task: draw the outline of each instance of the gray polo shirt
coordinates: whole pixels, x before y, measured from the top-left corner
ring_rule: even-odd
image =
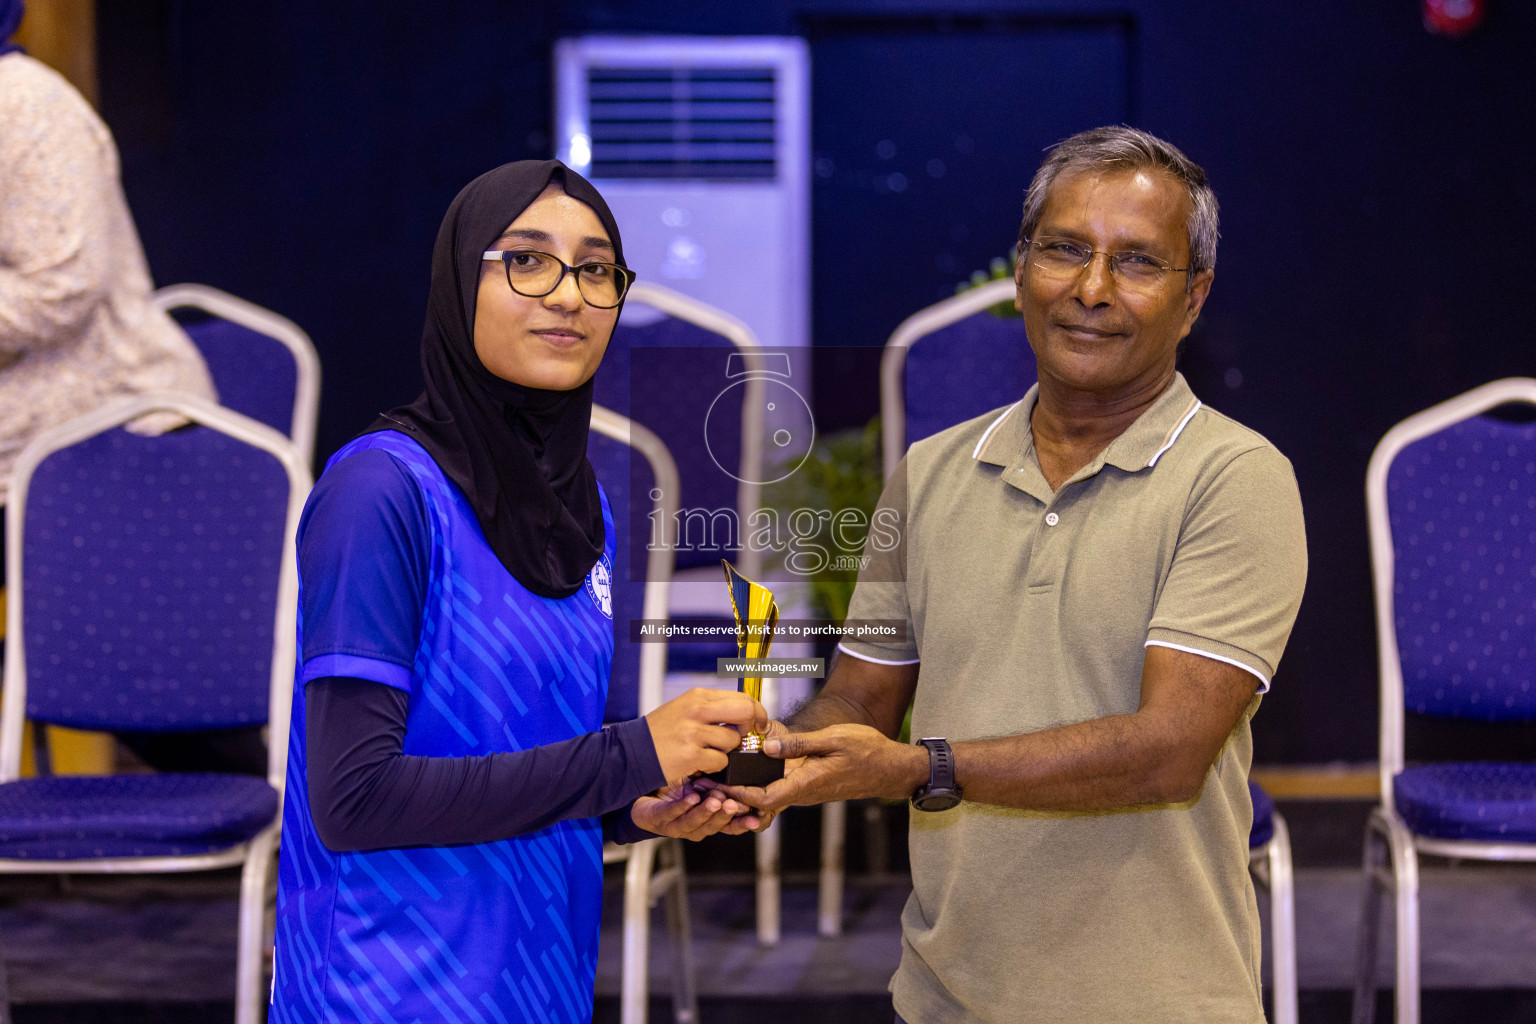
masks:
[[[1258,913],[1246,862],[1252,811],[1246,785],[1252,747],[1248,721],[1278,664],[1301,599],[1307,564],[1300,501],[1291,465],[1265,438],[1199,403],[1179,374],[1164,394],[1096,459],[1052,493],[1040,470],[1029,425],[1037,394],[914,444],[881,500],[902,524],[871,538],[849,619],[905,619],[909,640],[895,644],[844,642],[845,652],[867,660],[921,664],[912,719],[912,734],[963,740],[1020,734],[1137,710],[1145,645],[1165,645],[1238,665],[1254,676],[1255,696],[1193,804],[1095,814],[1027,812],[966,801],[950,812],[914,813],[910,839],[914,888],[903,915],[903,960],[891,986],[900,1015],[919,1022],[1260,1022]]]

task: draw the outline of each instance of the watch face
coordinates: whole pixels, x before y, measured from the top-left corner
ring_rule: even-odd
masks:
[[[916,796],[912,799],[912,803],[915,808],[922,811],[941,811],[950,809],[958,805],[961,801],[961,796],[958,792],[951,790],[937,790]]]

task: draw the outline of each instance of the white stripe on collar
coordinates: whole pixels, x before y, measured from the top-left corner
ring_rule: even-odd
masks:
[[[1194,399],[1192,404],[1170,433],[1165,442],[1151,458],[1147,465],[1147,469],[1153,467],[1162,455],[1171,448],[1188,423],[1201,406],[1200,400]]]
[[[979,459],[984,446],[995,430],[1021,403],[1022,399],[1002,411],[1004,412],[992,422],[979,440],[972,453],[972,459]]]

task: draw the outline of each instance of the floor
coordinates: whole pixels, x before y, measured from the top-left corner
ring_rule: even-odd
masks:
[[[93,1024],[97,1021],[185,1024],[231,1020],[236,877],[227,873],[142,879],[29,877],[0,880],[0,949],[6,958],[16,1024]],[[892,1008],[884,989],[899,956],[898,916],[907,891],[900,815],[890,822],[885,871],[874,877],[862,874],[867,832],[851,823],[844,936],[824,939],[815,935],[815,811],[798,811],[786,821],[783,942],[766,950],[754,938],[749,842],[726,840],[690,848],[691,904],[703,1020],[708,1024],[771,1020],[890,1024]],[[1425,870],[1423,916],[1424,1023],[1536,1024],[1536,870],[1443,863]],[[1298,965],[1303,1024],[1345,1023],[1359,901],[1358,845],[1365,806],[1342,802],[1282,803],[1296,844]],[[597,1021],[618,1021],[620,874],[610,874],[598,978]],[[653,1020],[670,1019],[670,949],[659,931],[652,960]],[[1390,918],[1386,919],[1379,979],[1390,979]],[[1390,1020],[1390,992],[1383,990],[1378,1020]]]

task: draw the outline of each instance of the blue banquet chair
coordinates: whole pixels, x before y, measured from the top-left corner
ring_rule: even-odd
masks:
[[[672,453],[679,471],[680,500],[690,507],[734,509],[741,523],[760,505],[764,451],[764,414],[762,396],[766,382],[756,373],[743,376],[738,406],[731,409],[727,430],[706,432],[712,406],[727,384],[728,360],[734,354],[752,354],[761,346],[749,327],[725,312],[686,295],[641,280],[629,290],[626,309],[594,380],[594,402],[650,428]],[[730,557],[748,575],[759,568],[760,555],[741,545],[717,544],[708,532],[704,542],[676,552],[677,571],[704,570],[712,583],[719,577],[719,560]],[[696,357],[698,350],[713,350],[718,359]],[[656,315],[642,317],[635,306],[646,307]],[[716,375],[716,379],[699,380],[701,370]]]
[[[679,476],[673,508],[725,510],[734,515],[740,541],[751,515],[760,507],[765,472],[766,390],[779,385],[782,375],[758,366],[760,344],[750,328],[726,312],[678,292],[640,280],[628,291],[626,308],[595,378],[594,401],[652,430],[675,458]],[[685,524],[687,548],[675,550],[675,570],[670,607],[672,616],[730,620],[732,613],[721,577],[720,560],[728,557],[748,578],[761,579],[762,554],[745,544],[716,543],[716,520],[699,518]],[[781,934],[778,820],[755,837],[757,930],[760,944],[776,945]],[[713,674],[716,658],[736,655],[735,645],[727,641],[723,645],[677,644],[669,652],[668,673],[676,680],[687,674],[708,673],[697,685],[719,685]],[[770,714],[776,713],[776,679],[764,679],[763,702]]]
[[[1536,379],[1514,378],[1492,382],[1408,418],[1390,430],[1375,449],[1367,472],[1367,500],[1379,650],[1381,802],[1367,823],[1364,853],[1364,904],[1358,948],[1354,1020],[1369,1024],[1375,1013],[1374,973],[1380,900],[1385,891],[1395,895],[1397,1024],[1417,1024],[1419,1017],[1419,856],[1536,863],[1536,764],[1479,761],[1409,764],[1405,758],[1405,714],[1490,723],[1536,722],[1536,676],[1529,653],[1536,613],[1536,424],[1490,416],[1497,405],[1536,405]]]
[[[1296,963],[1294,878],[1288,828],[1269,795],[1257,784],[1250,780],[1249,788],[1253,809],[1253,820],[1249,836],[1250,870],[1259,886],[1267,891],[1270,903],[1271,1021],[1275,1024],[1298,1024],[1298,992]]]
[[[652,518],[674,530],[678,472],[668,449],[653,432],[599,405],[594,405],[587,454],[609,499],[615,526],[617,555],[609,583],[615,646],[605,721],[625,721],[648,713],[662,704],[667,642],[638,642],[632,632],[632,621],[666,622],[668,618],[667,604],[672,568],[672,551],[646,543]],[[648,1008],[650,908],[663,896],[673,945],[673,1008],[678,1024],[697,1024],[698,1014],[689,912],[681,840],[657,838],[626,846],[605,844],[604,864],[625,863],[621,1005],[621,1024],[645,1024]]]
[[[209,286],[178,283],[155,291],[155,305],[172,315],[197,346],[209,370],[222,405],[257,420],[288,436],[307,465],[312,464],[319,402],[320,368],[317,354],[308,335],[293,322],[269,310]]]
[[[293,538],[311,478],[288,439],[247,417],[191,396],[161,392],[127,399],[39,434],[19,455],[13,471],[7,515],[8,623],[0,736],[0,873],[179,873],[243,864],[239,904],[236,1016],[237,1024],[257,1024],[268,992],[262,981],[266,884],[278,841],[294,661],[297,581]],[[267,777],[208,773],[19,778],[23,727],[27,718],[84,730],[167,731],[267,725]],[[192,424],[157,437],[136,436],[120,426],[149,412],[179,413]]]
[[[881,406],[884,473],[888,478],[912,443],[949,427],[1020,399],[1036,379],[1036,367],[1021,318],[995,316],[989,308],[1014,301],[1015,285],[1011,278],[991,281],[920,310],[903,321],[886,342],[881,363]]]

